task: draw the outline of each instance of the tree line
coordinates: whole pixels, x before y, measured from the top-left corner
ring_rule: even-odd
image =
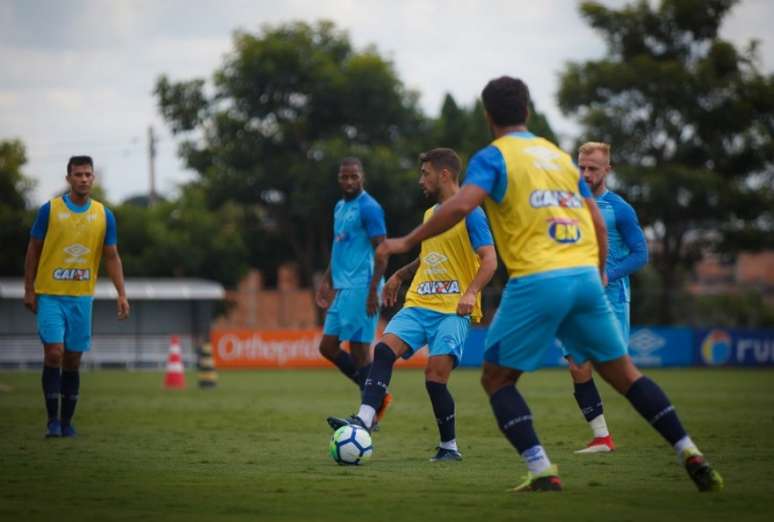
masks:
[[[331,246],[332,206],[340,196],[335,176],[343,156],[361,156],[366,169],[366,188],[384,205],[390,234],[402,234],[417,225],[427,204],[417,185],[417,155],[436,146],[454,147],[465,159],[491,141],[479,101],[464,104],[447,94],[437,117],[425,116],[418,104],[419,94],[407,88],[391,63],[372,46],[356,50],[346,32],[325,21],[313,24],[294,22],[264,27],[256,33],[236,31],[232,48],[210,78],[176,81],[162,75],[153,89],[161,115],[179,141],[179,157],[197,175],[172,198],[149,207],[144,196],[114,205],[126,275],[208,277],[233,287],[250,266],[272,275],[280,263],[295,262],[306,285],[327,265]],[[774,76],[761,71],[756,43],[741,50],[718,36],[721,23],[736,2],[731,0],[664,0],[657,6],[643,0],[614,10],[592,1],[579,5],[581,15],[607,44],[603,58],[564,65],[557,98],[561,110],[582,125],[577,141],[607,141],[613,145],[614,188],[633,204],[651,240],[652,265],[635,279],[635,290],[649,296],[633,309],[635,321],[667,324],[686,319],[678,304],[693,265],[708,251],[732,256],[740,250],[771,249],[774,239]],[[0,274],[21,275],[25,242],[34,211],[28,205],[31,183],[22,173],[26,155],[21,141],[0,142]],[[530,130],[555,142],[556,138],[545,115],[531,106]],[[745,310],[748,301],[721,305]],[[772,321],[765,313],[753,322]]]

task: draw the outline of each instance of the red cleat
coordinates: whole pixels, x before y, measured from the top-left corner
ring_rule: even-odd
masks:
[[[615,445],[610,434],[604,437],[596,437],[583,449],[575,451],[576,454],[607,453],[615,451]]]

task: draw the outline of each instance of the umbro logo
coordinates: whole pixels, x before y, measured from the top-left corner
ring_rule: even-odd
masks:
[[[90,249],[80,244],[76,243],[67,247],[62,250],[71,257],[65,258],[65,263],[72,264],[85,264],[87,261],[84,256],[90,252]]]
[[[426,256],[425,255],[424,261],[431,266],[436,266],[448,260],[447,257],[437,252],[432,252]]]

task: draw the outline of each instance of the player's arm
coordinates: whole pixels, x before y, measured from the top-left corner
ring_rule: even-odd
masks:
[[[493,276],[497,268],[497,258],[496,251],[493,245],[487,245],[479,248],[476,252],[480,261],[480,266],[476,275],[458,303],[457,310],[457,314],[461,316],[471,315],[476,302],[476,296],[489,282]]]
[[[403,282],[412,279],[420,264],[420,259],[417,258],[395,272],[386,282],[383,288],[382,295],[383,301],[387,307],[391,307],[396,304],[399,290]]]
[[[123,269],[121,259],[116,245],[105,245],[103,248],[103,257],[105,264],[105,268],[107,273],[114,285],[118,294],[117,301],[117,313],[118,319],[126,319],[129,315],[130,308],[125,289]]]
[[[603,282],[603,286],[607,286],[607,275],[605,269],[608,250],[608,241],[606,225],[597,205],[592,196],[583,198],[591,214],[593,224],[597,240],[599,261],[599,272]]]
[[[485,213],[481,208],[476,208],[466,217],[466,226],[471,245],[479,258],[480,266],[469,286],[459,300],[457,308],[457,315],[466,316],[471,314],[476,303],[477,296],[481,290],[492,278],[497,268],[497,257],[492,236]]]
[[[24,306],[35,314],[37,309],[36,295],[34,289],[34,283],[37,273],[39,263],[47,230],[50,211],[50,202],[47,202],[39,208],[34,222],[30,232],[30,238],[25,257],[25,273],[24,277],[25,285]]]
[[[29,240],[25,258],[25,265],[24,282],[25,286],[24,303],[25,307],[36,314],[36,297],[34,289],[34,283],[43,246],[43,240],[33,237]]]
[[[438,235],[450,229],[482,203],[487,195],[483,189],[476,185],[464,185],[454,196],[440,205],[430,218],[407,235],[399,238],[386,239],[390,253],[405,253],[424,240]]]
[[[638,221],[636,213],[630,205],[623,202],[619,204],[614,204],[614,210],[616,218],[616,226],[629,250],[629,254],[611,267],[607,275],[610,282],[620,278],[627,276],[645,266],[648,261],[648,253],[647,242]]]
[[[105,270],[113,283],[118,295],[117,300],[117,316],[120,321],[129,317],[130,308],[125,289],[122,263],[117,246],[117,230],[115,218],[113,214],[109,209],[105,208],[106,227],[105,236],[103,247],[103,257],[105,264]]]
[[[376,314],[379,308],[379,299],[378,292],[379,284],[387,268],[387,259],[383,259],[381,260],[375,256],[374,263],[374,271],[369,286],[369,290],[366,307],[369,316]],[[370,240],[374,250],[377,250],[379,245],[386,240],[384,235],[379,236],[371,237]]]
[[[380,205],[371,199],[367,199],[360,207],[360,218],[363,226],[374,250],[377,251],[380,244],[384,242],[387,233],[384,212]],[[378,259],[375,255],[374,260],[374,270],[369,285],[369,291],[366,304],[366,311],[369,316],[376,314],[379,308],[379,300],[378,291],[380,283],[387,267],[387,259]]]
[[[468,165],[464,183],[460,190],[451,198],[440,205],[430,218],[406,236],[386,240],[377,251],[377,256],[388,258],[390,254],[405,253],[425,239],[441,234],[449,229],[480,205],[493,190],[502,183],[506,176],[505,165],[502,155],[496,147],[489,146],[475,154]]]
[[[315,300],[317,305],[326,310],[331,304],[333,291],[332,284],[330,262],[325,271],[315,294]]]

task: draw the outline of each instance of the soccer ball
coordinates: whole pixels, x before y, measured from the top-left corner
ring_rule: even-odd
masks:
[[[341,427],[334,432],[329,443],[329,453],[332,459],[341,465],[357,465],[371,457],[373,450],[372,440],[368,431],[358,426],[350,425],[346,425]]]

